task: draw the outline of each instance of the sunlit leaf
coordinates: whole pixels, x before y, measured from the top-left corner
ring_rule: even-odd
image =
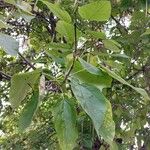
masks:
[[[41,0],[46,6],[47,4],[47,6],[54,14],[55,15],[62,20],[67,22],[70,23],[71,22],[71,18],[67,11],[63,10],[58,4],[53,4],[49,2]]]
[[[14,0],[4,0],[4,2],[14,5],[16,4],[16,1]]]
[[[98,1],[96,2],[92,2],[88,4],[84,5],[80,7],[79,8],[79,13],[81,16],[81,17],[90,21],[107,21],[109,19],[111,12],[111,6],[109,1]]]
[[[90,69],[89,67],[88,69],[89,63],[88,66],[84,66],[86,65],[82,66],[79,62],[76,62],[73,69],[71,73],[71,76],[75,77],[81,81],[81,82],[86,83],[93,85],[94,85],[101,90],[102,89],[108,87],[110,87],[111,86],[112,78],[106,73],[102,71],[95,69],[95,67],[94,66],[90,65]],[[92,67],[92,70],[91,69]],[[94,73],[93,71],[94,70]],[[93,68],[94,67],[94,69]]]
[[[0,30],[1,28],[5,28],[12,27],[1,20],[0,21]]]

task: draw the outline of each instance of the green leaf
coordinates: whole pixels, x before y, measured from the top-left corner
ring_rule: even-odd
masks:
[[[88,34],[92,37],[95,38],[106,39],[106,37],[105,33],[101,32],[94,31],[88,30],[87,29],[86,34]]]
[[[0,29],[3,28],[7,28],[11,26],[9,25],[8,25],[4,22],[1,20],[0,21]]]
[[[63,150],[71,150],[75,147],[77,138],[78,138],[78,134],[76,126],[76,115],[73,106],[71,104],[68,100],[61,100],[54,109],[52,113],[53,113],[54,119],[54,123],[58,138],[60,146],[62,149]]]
[[[86,84],[80,84],[74,81],[71,82],[71,87],[74,94],[76,98],[79,102],[85,112],[89,115],[92,120],[98,136],[102,136],[105,141],[110,144],[112,144],[113,139],[115,135],[115,126],[114,122],[112,118],[112,110],[110,102],[106,99],[102,93],[96,87]]]
[[[123,84],[124,84],[130,87],[143,96],[145,100],[150,100],[150,99],[147,93],[144,89],[135,87],[133,86],[127,82],[122,78],[114,72],[110,70],[106,67],[100,64],[101,68],[105,71],[113,78],[117,80]]]
[[[56,31],[61,35],[66,37],[69,43],[70,41],[70,43],[74,42],[74,26],[73,25],[68,23],[64,21],[58,21],[57,25],[56,26]],[[79,30],[77,30],[77,38],[79,38],[80,34]]]
[[[20,1],[22,2],[18,2],[14,5],[23,11],[24,12],[33,16],[32,12],[31,14],[32,9],[31,5],[28,3],[24,1]]]
[[[115,57],[128,59],[131,58],[125,54],[110,54],[110,56]]]
[[[16,13],[15,18],[20,18],[20,17],[24,18],[26,22],[30,23],[33,18],[35,18],[35,16],[27,13],[21,12],[17,14]]]
[[[8,35],[1,33],[0,34],[0,47],[2,47],[5,51],[5,52],[9,54],[9,55],[16,56],[19,48],[19,44],[15,39]]]
[[[120,49],[121,45],[115,41],[113,40],[105,40],[101,41],[103,42],[105,48],[111,50],[115,52],[120,52]]]
[[[141,36],[148,35],[150,34],[150,28],[146,30]]]
[[[100,71],[93,69],[93,67],[96,68],[93,66],[92,65],[92,70],[88,68],[84,65],[83,67],[79,62],[76,61],[73,69],[71,73],[71,77],[72,76],[80,80],[81,82],[86,83],[93,85],[94,85],[101,90],[102,89],[108,87],[110,87],[111,86],[112,78],[106,73],[100,70]],[[93,74],[93,70],[95,71]],[[85,67],[87,68],[84,68]],[[99,75],[96,75],[97,74]]]
[[[72,48],[71,47],[69,44],[60,43],[56,43],[52,42],[53,43],[49,43],[48,46],[50,48],[56,50],[62,50],[64,52],[71,51]]]
[[[78,9],[80,10],[78,10],[81,17],[87,20],[92,21],[107,21],[109,19],[111,12],[111,5],[109,1],[99,1],[95,2],[92,2],[83,6]]]
[[[74,94],[76,98],[82,107],[85,112],[89,115],[93,122],[95,128],[98,135],[100,135],[99,132],[103,123],[105,116],[105,114],[107,110],[107,106],[106,99],[100,91],[100,90],[93,86],[85,84],[80,84],[74,81],[71,82],[71,87]]]
[[[33,95],[32,95],[30,100],[29,101],[25,106],[22,111],[19,119],[19,130],[22,131],[26,129],[31,123],[33,117],[37,109],[39,101],[39,91],[38,89],[34,91],[33,90]]]
[[[115,134],[115,124],[112,118],[112,110],[110,102],[107,100],[107,111],[106,111],[104,120],[102,125],[100,129],[99,128],[99,133],[107,143],[111,145],[113,141]]]
[[[4,2],[14,5],[16,4],[16,1],[14,0],[4,0]]]
[[[78,59],[83,67],[90,73],[93,74],[97,75],[101,75],[101,73],[100,69],[99,69],[96,67],[88,63],[81,58],[78,58]]]
[[[67,39],[68,40],[72,42],[74,41],[74,26],[68,23],[63,21],[59,21],[56,26],[56,31],[63,36],[65,36]]]
[[[33,88],[35,84],[39,82],[39,79],[41,74],[40,70],[36,70],[28,73],[15,74],[11,79],[10,96],[10,102],[13,108],[14,107],[18,107],[21,101],[25,98],[27,94],[31,89],[31,87]]]
[[[53,4],[49,2],[41,0],[41,2],[43,2],[54,14],[55,15],[62,20],[67,22],[70,23],[71,22],[71,18],[67,11],[64,10],[60,8],[61,7],[57,4]]]

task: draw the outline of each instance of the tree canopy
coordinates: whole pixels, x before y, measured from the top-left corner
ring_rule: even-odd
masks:
[[[150,149],[150,27],[150,0],[0,0],[0,149],[4,149],[24,150],[28,149],[68,150],[124,150],[133,149],[146,150]]]

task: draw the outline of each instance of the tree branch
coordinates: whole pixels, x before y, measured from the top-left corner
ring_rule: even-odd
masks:
[[[7,73],[5,73],[1,71],[0,72],[0,78],[5,78],[3,79],[10,80],[11,78],[11,76],[6,74]]]
[[[111,17],[116,23],[117,24],[117,28],[122,35],[122,32],[120,28],[118,27],[122,27],[127,34],[128,32],[128,30],[122,25],[121,24],[112,14]]]
[[[36,69],[32,63],[27,59],[19,52],[18,53],[18,54],[26,63],[28,65],[34,70]]]
[[[146,63],[142,68],[138,70],[126,79],[126,80],[130,80],[134,77],[138,75],[140,72],[144,72],[147,65]]]

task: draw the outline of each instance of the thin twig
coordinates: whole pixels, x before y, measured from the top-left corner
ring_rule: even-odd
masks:
[[[132,74],[132,75],[127,78],[127,80],[129,80],[133,78],[139,74],[140,72],[144,72],[146,65],[143,66],[143,67],[136,72]]]
[[[26,63],[28,65],[33,69],[35,70],[36,69],[32,63],[27,59],[19,52],[18,53],[18,54]]]
[[[115,21],[118,26],[117,28],[122,35],[122,32],[120,28],[119,27],[119,26],[123,28],[126,33],[128,33],[128,30],[122,25],[121,24],[112,14],[111,17],[114,21]]]
[[[6,74],[7,73],[5,73],[1,71],[0,72],[1,77],[7,80],[10,80],[11,78],[11,76]]]

